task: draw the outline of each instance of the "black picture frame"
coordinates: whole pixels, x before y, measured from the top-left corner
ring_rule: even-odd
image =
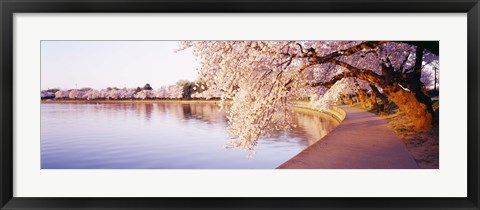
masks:
[[[413,0],[409,1],[389,0],[384,1],[370,0],[339,0],[335,1],[327,0],[258,0],[254,1],[240,0],[223,1],[219,0],[87,0],[0,0],[1,22],[1,54],[0,58],[1,70],[1,89],[0,93],[2,126],[0,136],[0,154],[1,158],[0,171],[0,203],[1,209],[158,209],[374,209],[479,209],[479,153],[480,149],[478,144],[479,130],[478,122],[479,116],[478,108],[479,92],[479,14],[480,8],[478,0]],[[202,12],[225,13],[257,13],[261,12],[272,13],[286,12],[341,13],[467,13],[468,23],[468,180],[467,197],[463,198],[300,198],[39,198],[13,197],[13,140],[13,112],[14,108],[13,99],[13,13],[117,13],[198,13]]]

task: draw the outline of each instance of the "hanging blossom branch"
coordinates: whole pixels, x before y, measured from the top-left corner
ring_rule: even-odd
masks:
[[[287,116],[293,103],[298,99],[313,98],[329,103],[335,100],[339,93],[352,92],[361,89],[370,90],[369,83],[380,84],[398,80],[397,71],[393,70],[393,65],[385,66],[379,58],[393,59],[391,63],[397,65],[402,64],[406,67],[412,66],[412,62],[405,62],[405,55],[411,54],[413,48],[409,45],[402,43],[383,41],[352,42],[330,41],[309,42],[305,41],[277,41],[273,42],[257,41],[190,41],[182,43],[181,48],[192,47],[194,55],[199,56],[202,66],[199,72],[200,77],[209,86],[223,91],[221,104],[228,109],[228,129],[232,135],[231,147],[242,149],[252,150],[259,136],[268,134],[268,130],[282,129],[291,126]],[[393,73],[384,75],[382,69]],[[348,77],[356,79],[343,79]]]

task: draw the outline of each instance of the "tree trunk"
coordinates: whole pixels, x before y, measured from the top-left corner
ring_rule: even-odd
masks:
[[[422,67],[423,53],[424,49],[421,45],[416,47],[416,53],[415,64],[412,72],[408,73],[404,73],[401,77],[394,71],[393,67],[382,65],[382,75],[384,76],[385,80],[381,86],[384,92],[390,100],[394,102],[400,109],[403,112],[411,119],[417,131],[425,131],[430,130],[433,126],[433,111],[431,98],[429,96],[424,85],[420,80]]]
[[[343,98],[343,97],[341,94],[338,98],[336,103],[339,104],[345,104]]]
[[[435,78],[434,83],[434,90],[436,93],[437,89],[437,68],[434,69],[435,75],[435,77],[434,80]]]
[[[329,82],[321,82],[313,83],[312,86],[316,86],[321,85],[327,87],[332,87],[339,79],[350,77],[354,77],[371,83],[377,85],[382,88],[384,93],[390,101],[394,102],[412,121],[417,131],[426,131],[432,129],[433,119],[433,111],[431,99],[426,91],[424,84],[420,80],[422,65],[424,47],[418,43],[417,44],[415,63],[413,70],[410,72],[406,70],[401,71],[397,71],[390,65],[387,66],[390,62],[387,57],[387,62],[382,64],[382,73],[380,76],[371,70],[357,68],[343,61],[334,59],[328,60],[328,62],[341,66],[349,70],[335,76]],[[385,102],[384,105],[389,103]]]
[[[370,84],[370,86],[372,90],[372,95],[375,95],[375,97],[379,97],[382,102],[382,106],[378,106],[378,111],[381,112],[389,112],[389,102],[388,97],[381,93],[378,89],[374,84]]]
[[[379,110],[379,106],[377,102],[377,97],[376,92],[375,94],[372,90],[371,92],[370,96],[370,100],[372,104],[372,106],[370,110],[376,110],[378,114]]]
[[[384,92],[388,97],[391,100],[398,106],[400,110],[408,116],[412,121],[415,127],[415,130],[420,131],[427,131],[432,129],[432,119],[433,115],[427,110],[429,110],[426,104],[422,103],[417,99],[416,94],[405,90],[397,84],[393,84],[395,85],[385,87],[383,88]]]
[[[373,106],[371,110],[376,109],[374,110],[378,113],[380,113],[380,106],[377,101],[377,93],[372,89],[371,93],[370,94],[370,99],[373,103]]]
[[[415,101],[424,105],[422,110],[412,110],[409,112],[417,113],[418,116],[424,116],[421,113],[425,112],[425,115],[430,115],[423,120],[417,119],[418,122],[416,126],[418,130],[422,131],[427,130],[432,128],[433,120],[432,121],[434,111],[433,110],[432,102],[430,97],[426,89],[424,84],[420,81],[421,75],[423,57],[423,53],[424,49],[423,46],[419,45],[416,50],[416,58],[415,62],[414,71],[408,74],[407,75],[407,84],[404,85],[414,94],[416,100]],[[425,125],[420,125],[424,120]],[[403,90],[400,86],[399,88]]]
[[[369,111],[375,109],[376,107],[376,99],[373,99],[372,101],[372,97],[368,96],[367,92],[363,89],[359,89],[357,93],[358,99],[359,99],[359,103],[362,107],[363,108]]]
[[[351,95],[349,94],[345,94],[344,97],[344,101],[346,105],[352,105],[353,103],[353,99]]]

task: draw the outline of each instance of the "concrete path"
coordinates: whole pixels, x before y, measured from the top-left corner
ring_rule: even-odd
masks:
[[[385,120],[373,114],[360,109],[347,106],[337,106],[346,112],[346,116],[339,126],[320,140],[307,148],[300,153],[278,167],[281,169],[295,168],[300,169],[413,169],[418,167],[415,161],[404,145],[388,126]]]

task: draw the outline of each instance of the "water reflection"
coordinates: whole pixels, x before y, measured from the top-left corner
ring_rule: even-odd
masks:
[[[274,168],[289,159],[309,145],[314,143],[325,135],[337,125],[336,121],[321,114],[303,109],[295,109],[294,118],[295,129],[277,132],[271,137],[260,138],[256,150],[256,154],[253,159],[246,159],[246,151],[241,151],[222,148],[226,143],[228,134],[226,130],[227,123],[224,111],[220,110],[217,104],[211,103],[89,103],[41,104],[41,145],[42,169],[69,168],[104,168],[119,169],[152,168],[158,169],[167,168],[213,168]]]
[[[322,138],[326,135],[338,125],[338,121],[337,121],[332,118],[321,113],[315,112],[310,110],[302,109],[298,108],[294,114],[295,115],[294,119],[298,129],[293,132],[303,132],[305,136],[307,141],[307,145],[311,145],[316,142]],[[296,135],[301,135],[300,133]]]

